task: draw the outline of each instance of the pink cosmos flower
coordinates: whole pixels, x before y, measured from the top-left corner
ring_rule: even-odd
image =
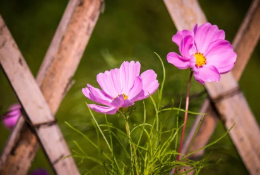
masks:
[[[202,84],[205,82],[210,82],[214,81],[218,82],[220,79],[220,75],[229,72],[233,67],[237,56],[233,49],[232,45],[225,39],[225,34],[223,30],[219,30],[217,26],[209,23],[205,23],[198,27],[197,23],[191,31],[187,30],[179,31],[173,36],[172,41],[178,45],[181,56],[174,52],[170,52],[167,56],[168,62],[174,65],[180,69],[186,69],[190,67],[193,70],[195,79]]]
[[[109,71],[105,71],[104,73],[99,73],[97,76],[97,81],[102,89],[102,90],[93,87],[89,84],[87,84],[87,87],[82,89],[83,94],[88,98],[93,101],[102,105],[90,104],[88,105],[90,108],[99,113],[114,114],[121,108],[126,108],[133,105],[135,101],[138,101],[146,98],[150,95],[154,93],[157,89],[159,85],[157,78],[157,74],[152,70],[147,70],[140,75],[140,68],[141,66],[139,62],[133,62],[135,61],[128,62],[126,61],[122,63],[120,68],[113,69]]]
[[[18,120],[20,115],[21,115],[21,110],[22,108],[20,104],[14,104],[10,106],[7,113],[6,114],[2,116],[2,120],[5,127],[11,130],[12,130]]]

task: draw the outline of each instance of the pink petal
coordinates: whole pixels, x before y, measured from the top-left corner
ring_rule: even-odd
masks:
[[[229,72],[233,67],[237,57],[236,53],[233,51],[233,47],[232,46],[228,41],[224,40],[218,40],[214,42],[213,42],[208,49],[206,54],[205,56],[207,59],[207,64],[210,65],[214,65],[218,70],[221,74]]]
[[[122,106],[120,106],[124,108],[134,105],[134,101],[128,100],[129,99],[125,100],[124,101],[124,102]]]
[[[89,84],[87,84],[87,87],[82,89],[83,94],[88,98],[93,101],[97,103],[103,104],[105,105],[109,105],[111,103],[112,99],[106,95],[103,91],[93,87]]]
[[[123,106],[124,102],[124,98],[123,95],[119,95],[118,97],[114,98],[112,102],[111,101],[111,105],[115,107],[115,108],[119,108]]]
[[[112,106],[106,107],[108,106],[101,106],[94,104],[89,104],[89,106],[88,104],[89,108],[99,113],[109,114],[111,115],[116,113],[118,109]]]
[[[8,114],[4,116],[3,117],[3,123],[6,128],[12,130],[13,128],[16,124],[21,114],[20,112],[19,114],[15,115],[8,115]]]
[[[194,45],[193,42],[193,37],[191,36],[186,36],[181,42],[181,44],[179,48],[179,51],[180,53],[183,57],[183,59],[189,60],[190,56],[195,53],[195,48],[192,46]]]
[[[13,129],[13,128],[16,124],[21,114],[21,110],[22,108],[20,104],[14,104],[10,106],[7,113],[3,116],[2,117],[3,123],[5,127],[11,130]]]
[[[134,83],[135,78],[140,75],[140,68],[141,66],[139,62],[137,60],[136,64],[134,61],[132,61],[129,63],[130,62],[124,61],[120,68],[120,79],[122,90],[122,94],[129,94],[129,92],[132,87]]]
[[[130,90],[128,95],[128,99],[132,101],[136,101],[135,100],[138,96],[142,90],[143,87],[142,80],[139,76],[135,78],[134,84],[132,88]]]
[[[214,66],[210,65],[205,65],[201,68],[199,68],[198,72],[194,72],[194,77],[199,83],[204,84],[204,82],[210,82],[214,81],[218,82],[220,79],[220,75],[218,71]]]
[[[114,82],[110,71],[105,71],[105,73],[99,73],[97,76],[97,82],[98,82],[100,86],[106,94],[113,98],[114,96],[115,98],[118,94],[118,92],[116,90],[117,84],[115,88]],[[116,82],[115,83],[120,83],[118,82],[120,81]],[[116,70],[115,71],[116,73]]]
[[[141,100],[148,97],[150,95],[151,95],[158,89],[159,85],[158,80],[155,78],[157,78],[157,74],[152,70],[148,70],[144,72],[141,75],[141,76],[143,87],[144,94],[142,95],[140,94],[138,98],[138,100]]]
[[[118,108],[118,109],[122,107],[126,108],[127,107],[134,105],[134,102],[133,101],[128,99],[124,100],[124,99],[123,95],[119,95],[117,98],[113,99],[112,103],[110,104],[116,108]]]
[[[180,69],[186,69],[190,67],[190,61],[185,59],[177,54],[178,53],[171,52],[169,53],[168,53],[167,57],[167,61],[175,66]]]
[[[198,24],[195,24],[192,30],[193,32],[193,37],[194,35],[197,31],[198,27]]]
[[[19,108],[14,109],[14,108],[10,110],[10,107],[8,113],[6,115],[10,116],[21,115],[21,107]]]
[[[184,31],[179,31],[172,37],[172,41],[178,45],[179,47],[181,43],[181,41],[185,38],[183,37],[189,36],[187,35],[193,36],[193,33],[191,31],[187,30],[182,30]]]
[[[198,52],[205,53],[210,44],[215,41],[219,39],[223,39],[225,38],[225,34],[223,30],[219,30],[217,26],[216,25],[212,25],[209,23],[204,23],[204,24],[197,28],[197,29],[194,35],[196,45]]]
[[[8,111],[19,110],[20,111],[22,107],[21,106],[19,103],[18,103],[11,105],[8,109]]]
[[[117,68],[115,69],[110,70],[112,82],[113,82],[115,90],[117,94],[121,94],[122,92],[122,90],[120,80],[120,69]]]
[[[195,73],[199,71],[199,69],[196,65],[196,59],[194,55],[192,55],[191,58],[190,62],[190,66],[193,72]]]
[[[144,95],[142,96],[140,95],[137,100],[141,100],[146,98],[153,94],[158,88],[159,86],[158,80],[156,80],[152,82],[149,86],[144,89]]]

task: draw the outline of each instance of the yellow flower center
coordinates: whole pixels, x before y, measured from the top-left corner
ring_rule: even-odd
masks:
[[[122,94],[124,98],[124,100],[128,99],[128,96],[124,94]]]
[[[128,96],[124,94],[122,94],[124,99],[124,100],[128,99]],[[112,98],[114,99],[118,97],[120,96],[118,94],[117,97]]]
[[[201,67],[206,64],[206,59],[204,55],[202,53],[198,52],[194,54],[194,55],[196,59],[196,63],[197,67]]]

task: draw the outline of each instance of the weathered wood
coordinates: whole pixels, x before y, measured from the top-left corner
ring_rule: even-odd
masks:
[[[53,62],[43,80],[42,86],[41,87],[42,91],[50,106],[51,110],[57,109],[62,99],[64,94],[64,89],[69,86],[71,80],[76,70],[80,60],[83,54],[99,15],[100,14],[101,2],[100,0],[82,0],[78,5],[73,15],[69,25],[61,43],[59,49],[56,53],[54,57],[57,58]],[[70,79],[64,79],[60,77],[70,77]],[[45,89],[52,89],[52,91],[44,90]],[[49,77],[56,77],[55,79]],[[69,67],[70,71],[67,71]]]
[[[31,123],[31,125],[39,125],[38,127],[34,127],[34,130],[37,134],[39,140],[42,144],[43,148],[45,151],[57,174],[79,174],[76,165],[71,157],[67,159],[61,160],[65,156],[70,155],[70,152],[62,135],[59,129],[58,125],[49,126],[50,123],[55,120],[36,82],[18,48],[6,26],[1,16],[0,18],[0,24],[1,28],[0,39],[0,61],[1,65],[9,80]],[[60,148],[55,152],[51,151],[56,147]],[[44,123],[48,123],[48,125],[42,124]],[[46,132],[46,128],[50,129]],[[50,130],[53,130],[50,135]]]
[[[260,21],[258,20],[260,13],[259,0],[254,0],[243,22],[233,43],[234,48],[238,56],[237,61],[233,70],[234,75],[237,80],[239,79],[242,73],[259,38],[260,34]],[[191,152],[205,145],[208,141],[215,129],[218,119],[217,115],[214,111],[210,106],[209,99],[207,99],[204,103],[200,112],[206,112],[207,114],[205,117],[194,143]],[[258,160],[252,154],[244,155],[242,152],[244,146],[253,150],[251,143],[239,143],[238,140],[239,133],[241,130],[235,132],[235,130],[229,134],[236,144],[238,150],[248,169],[252,168],[250,171],[251,174],[256,174],[257,169],[258,167],[253,165],[258,165]],[[184,146],[183,153],[187,153],[193,136],[198,123],[200,119],[200,116],[198,116],[187,138]],[[258,127],[251,112],[249,108],[247,108],[247,111],[250,116],[250,120],[252,125],[256,128]],[[253,143],[255,138],[254,134],[252,140],[252,133],[248,132],[246,136],[242,134],[246,139],[250,138]],[[203,150],[194,155],[193,159],[198,159],[203,154]],[[171,16],[178,16],[179,12],[175,12],[174,9],[168,8],[168,10],[171,10]],[[242,94],[238,96],[242,99],[240,102],[246,104],[246,102]],[[246,161],[251,159],[250,158],[251,155],[254,157],[251,158],[256,160],[256,164],[252,161],[250,166],[250,161],[248,162]],[[181,22],[179,22],[179,28],[177,24],[177,28],[184,29],[185,25],[182,26]],[[226,122],[225,124],[227,128],[230,127],[230,123]],[[254,146],[255,151],[259,153],[258,147],[257,149],[255,145]],[[182,7],[185,9],[189,9],[191,7]],[[199,14],[194,15],[197,16],[204,16]],[[222,116],[226,116],[228,114],[223,115],[223,110],[222,112]],[[187,11],[182,9],[179,11]],[[188,17],[184,16],[185,20]],[[233,114],[236,110],[234,108]],[[257,128],[256,132],[260,130]],[[190,27],[187,29],[191,29],[191,25]],[[209,89],[213,89],[210,86]],[[178,21],[173,20],[177,23]],[[218,103],[218,108],[220,108]],[[238,128],[239,126],[234,127]],[[205,129],[207,129],[205,133]],[[178,13],[175,15],[173,14]],[[239,144],[242,146],[237,145]]]
[[[20,164],[15,164],[17,158],[16,151],[17,149],[25,154],[18,154],[20,159],[32,159],[34,158],[29,155],[34,152],[38,150],[39,146],[37,138],[34,133],[30,130],[25,122],[23,117],[20,117],[17,123],[20,126],[15,127],[9,139],[2,155],[1,156],[1,162],[3,159],[2,166],[0,173],[2,175],[14,174],[18,174],[17,172],[21,173],[21,175],[26,174],[26,173],[31,165],[31,162],[27,161],[23,162],[20,162]],[[9,164],[11,162],[13,166],[3,166],[3,165],[7,165],[5,164],[8,163],[3,161],[7,159]],[[12,137],[16,138],[12,141],[14,142],[10,141]],[[33,147],[29,147],[31,144],[36,146]],[[21,140],[24,142],[19,142]],[[15,147],[12,146],[15,145]],[[13,134],[16,133],[18,134]]]
[[[254,175],[260,173],[260,138],[259,140],[260,131],[259,127],[247,103],[245,98],[240,90],[238,91],[239,86],[235,78],[231,72],[230,73],[223,75],[219,83],[208,83],[205,85],[207,90],[217,109],[221,117],[224,122],[227,129],[231,128],[231,127],[235,122],[236,126],[229,132],[229,134],[239,153],[246,167],[250,174]],[[222,94],[224,95],[222,98]]]
[[[260,20],[258,19],[260,15],[260,0],[254,0],[251,5],[250,9],[248,10],[247,14],[240,27],[232,44],[234,49],[238,56],[235,66],[232,71],[236,79],[239,80],[246,65],[259,39],[260,35]],[[214,131],[217,124],[218,118],[217,114],[211,109],[208,98],[203,104],[201,109],[201,113],[208,113],[205,117],[192,147],[192,151],[196,150],[202,146],[205,146]],[[193,126],[188,135],[185,143],[183,148],[183,153],[187,153],[193,136],[197,127],[197,123],[200,121],[200,116],[198,116]],[[203,152],[200,152],[193,156],[199,157],[202,156]],[[203,132],[203,128],[207,128],[207,132]]]
[[[190,146],[195,133],[199,123],[202,117],[201,115],[198,115],[195,120],[192,127],[189,132],[184,143],[182,151],[183,154],[187,154],[189,150],[190,149],[190,153],[191,152],[195,151],[201,148],[207,144],[215,129],[219,119],[218,115],[212,107],[210,103],[210,99],[208,97],[204,102],[202,108],[201,107],[200,113],[206,113],[205,117],[204,117],[197,134],[193,142],[191,149],[190,148]],[[189,155],[189,159],[195,160],[199,160],[202,156],[203,155],[205,150],[203,149],[190,156]],[[192,172],[188,174],[190,175],[193,173]],[[188,169],[187,167],[186,170]]]
[[[196,0],[164,0],[164,2],[168,11],[169,12],[171,17],[174,22],[177,29],[178,30],[191,29],[196,23],[200,25],[206,22],[207,21],[205,16],[199,5],[198,1]]]
[[[56,32],[47,52],[39,70],[37,75],[36,80],[39,86],[41,86],[43,78],[48,70],[48,69],[54,58],[54,56],[58,49],[65,33],[69,22],[73,13],[74,13],[76,7],[79,2],[78,0],[70,0],[68,4],[60,22],[60,24],[56,31]],[[18,150],[19,144],[20,146],[18,138],[20,137],[20,134],[26,133],[27,135],[27,131],[22,133],[20,132],[25,123],[23,117],[21,117],[18,125],[16,125],[11,134],[1,156],[0,161],[0,170],[4,170],[2,168],[7,158],[10,154],[11,150],[17,145],[18,145],[18,147],[16,146],[16,150]],[[36,136],[34,134],[29,137],[33,138],[34,136],[34,139],[28,139],[22,141],[24,142],[21,142],[26,144],[24,145],[32,145],[28,143],[25,143],[25,141],[36,140]],[[13,167],[13,165],[9,164],[7,160],[7,165],[10,165],[10,169],[21,169],[21,170],[26,166],[22,165],[20,167],[14,168]],[[33,157],[35,156],[31,156],[29,157],[24,154],[22,155],[26,157],[26,160],[35,158]],[[34,147],[37,147],[33,150],[38,150],[39,145],[35,143]],[[10,156],[10,159],[14,159],[14,156]],[[17,174],[26,174],[24,173],[20,172]],[[3,168],[8,170],[8,167]],[[55,111],[51,111],[54,113],[55,115]],[[12,160],[11,162],[16,162]]]
[[[16,124],[16,128],[15,126],[13,130],[12,129],[12,134],[9,136],[8,141],[5,146],[0,158],[0,167],[1,171],[4,164],[5,160],[6,162],[7,157],[9,157],[14,146],[14,144],[15,146],[18,139],[19,141],[20,134],[24,125],[24,121],[23,117],[20,117]],[[16,134],[13,134],[14,133]]]
[[[70,80],[74,73],[85,48],[100,12],[100,8],[102,7],[100,0],[91,1],[87,0],[83,1],[77,0],[70,0],[62,19],[43,62],[40,71],[38,72],[37,79],[38,84],[41,85],[45,78],[45,83],[49,83],[48,78],[52,82],[57,80],[55,88],[51,88],[47,86],[41,86],[41,91],[50,91],[55,92],[59,89],[59,95],[55,96],[51,95],[47,97],[50,99],[57,98],[57,99],[53,101],[58,102],[54,105],[50,107],[53,114],[57,111],[59,104],[66,93],[71,84]],[[29,166],[23,167],[26,165],[30,165],[38,149],[38,144],[33,142],[31,143],[27,143],[27,150],[31,149],[36,151],[32,151],[28,154],[24,155],[25,151],[19,147],[12,146],[15,152],[15,155],[10,155],[7,160],[3,169],[7,169],[11,170],[13,167],[17,167],[15,173],[7,170],[5,174],[21,174],[25,174],[28,170]],[[15,145],[20,145],[24,144],[26,140],[30,141],[30,139],[20,139]],[[25,137],[35,137],[35,135],[31,134],[30,135],[26,134]],[[68,64],[73,60],[76,62],[73,64]],[[75,48],[69,50],[69,52],[67,48]],[[67,64],[62,64],[62,62],[67,62]],[[22,135],[23,135],[27,132],[23,132]],[[52,72],[48,74],[47,71]],[[69,40],[73,38],[73,41]],[[59,81],[61,79],[64,81]],[[58,76],[63,75],[60,77]]]
[[[67,31],[68,26],[71,20],[72,16],[80,2],[80,0],[70,0],[66,8],[59,25],[57,29],[49,47],[43,61],[39,70],[37,76],[36,80],[40,87],[46,74],[51,64],[54,59],[54,57],[58,51],[63,38]]]
[[[260,13],[260,0],[254,0],[251,5],[249,10],[233,42],[233,45],[238,56],[238,58],[232,72],[236,79],[239,80],[246,65],[251,55],[252,54],[255,47],[256,46],[260,36],[260,19],[259,21]]]

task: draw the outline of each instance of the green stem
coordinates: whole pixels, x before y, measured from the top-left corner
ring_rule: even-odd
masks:
[[[179,153],[177,157],[177,161],[181,160],[180,159],[182,147],[183,142],[184,138],[185,131],[188,114],[189,100],[189,98],[190,88],[192,76],[193,76],[193,72],[191,70],[188,83],[187,87],[186,102],[185,112],[184,121],[182,132],[180,143],[179,148],[178,154]],[[174,174],[175,172],[175,167],[171,172],[170,174]]]
[[[181,153],[183,141],[185,132],[186,125],[188,114],[187,110],[188,112],[189,103],[189,96],[191,81],[193,73],[192,71],[191,71],[188,84],[187,88],[186,103],[185,112],[184,123],[182,131],[182,133],[180,142],[179,151],[177,152]],[[177,157],[177,162],[180,158],[180,153]]]
[[[139,175],[138,161],[136,160],[138,160],[137,157],[135,145],[131,143],[130,129],[129,126],[128,121],[128,117],[124,115],[125,123],[126,131],[129,141],[130,147],[131,157],[131,161],[134,153],[134,155],[135,161],[134,159],[136,170],[136,174]]]

